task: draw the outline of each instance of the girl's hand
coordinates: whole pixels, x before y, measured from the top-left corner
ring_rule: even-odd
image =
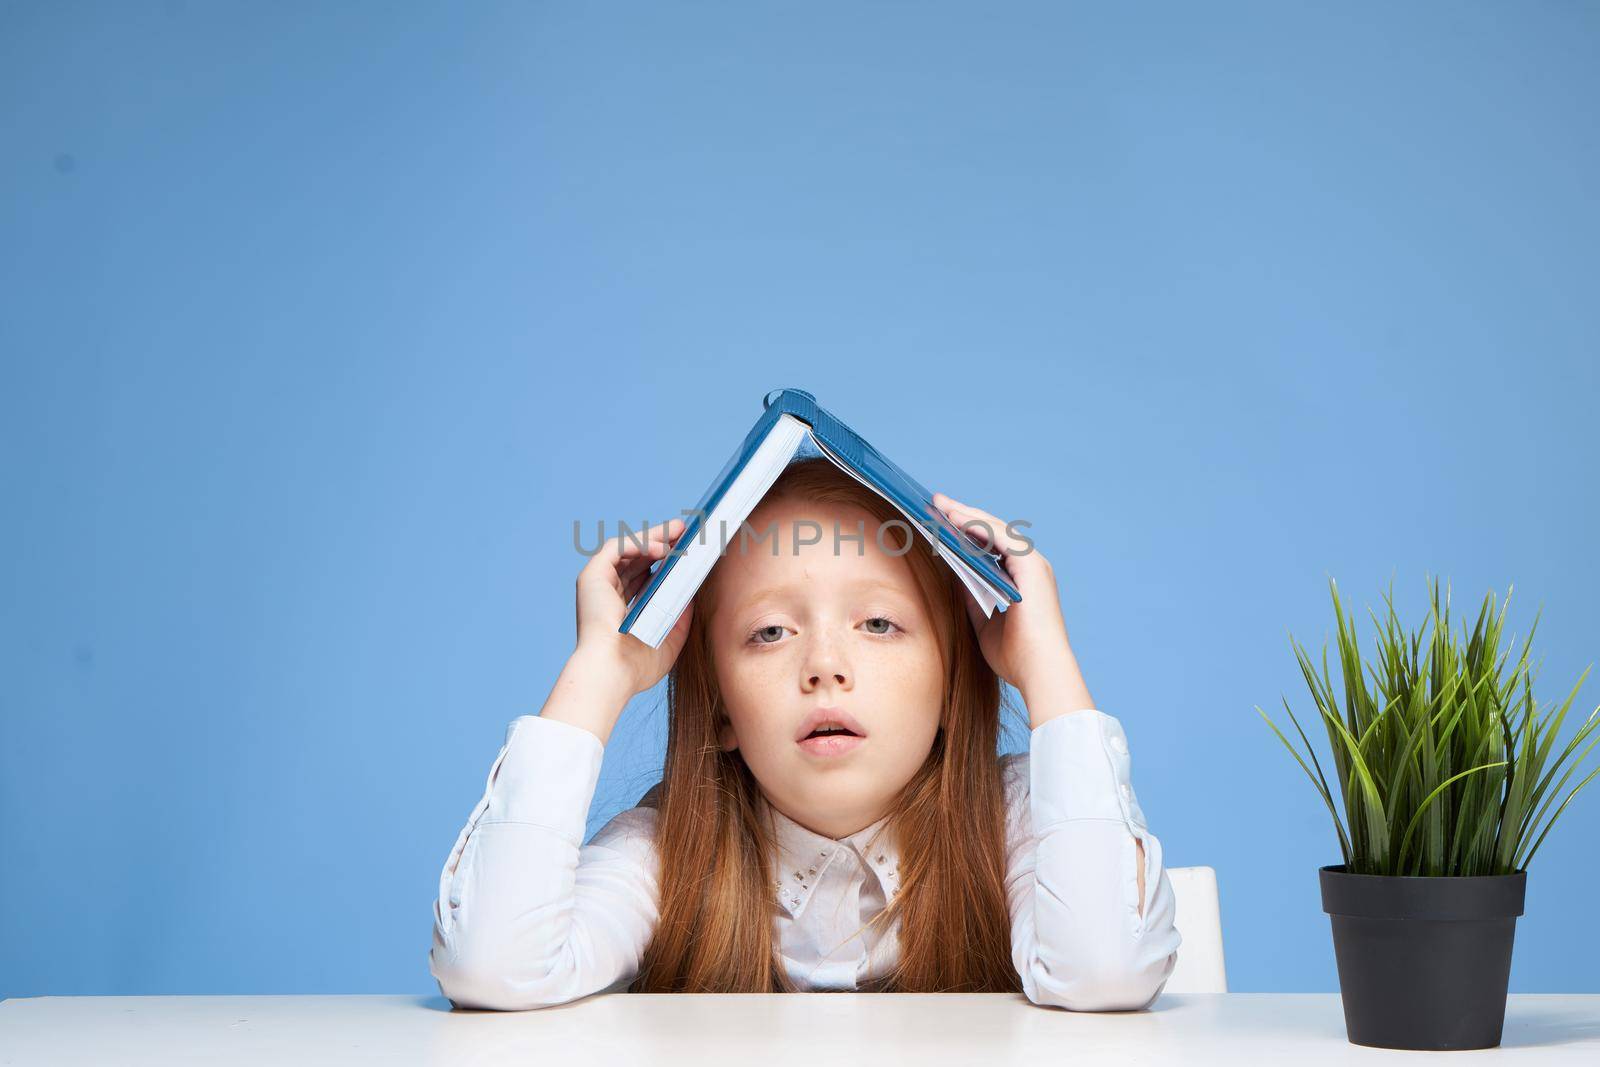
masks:
[[[1003,565],[1022,595],[1022,600],[987,616],[970,595],[962,597],[986,660],[998,676],[1021,692],[1035,726],[1058,714],[1094,707],[1069,642],[1053,568],[1037,547],[1007,531],[1006,524],[986,511],[959,502],[937,491],[933,503],[978,543],[1001,550]]]
[[[649,580],[651,566],[674,546],[687,525],[682,518],[674,518],[626,536],[620,534],[604,543],[578,574],[576,599],[577,645],[572,657],[593,669],[616,675],[625,690],[624,699],[652,687],[670,670],[686,640],[694,608],[692,600],[658,648],[653,648],[633,635],[617,632],[630,602]]]

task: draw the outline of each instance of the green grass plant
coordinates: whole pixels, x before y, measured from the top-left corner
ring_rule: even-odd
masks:
[[[1590,669],[1586,667],[1564,701],[1541,711],[1534,695],[1530,651],[1537,615],[1515,663],[1507,666],[1515,638],[1501,645],[1509,590],[1497,613],[1495,595],[1489,592],[1470,631],[1451,629],[1449,587],[1441,597],[1437,578],[1431,582],[1429,617],[1421,628],[1408,632],[1397,617],[1391,592],[1385,595],[1386,617],[1367,609],[1378,632],[1373,656],[1363,661],[1354,620],[1345,613],[1336,583],[1329,579],[1337,626],[1338,684],[1330,677],[1327,643],[1323,645],[1320,669],[1290,634],[1290,640],[1331,747],[1330,776],[1285,697],[1284,708],[1304,748],[1303,753],[1258,706],[1257,710],[1305,771],[1333,817],[1346,870],[1358,874],[1426,876],[1501,875],[1523,871],[1573,797],[1600,774],[1600,766],[1566,788],[1600,739],[1600,706],[1556,749],[1561,727]]]

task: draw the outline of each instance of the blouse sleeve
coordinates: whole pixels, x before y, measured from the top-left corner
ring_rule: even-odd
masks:
[[[491,766],[485,790],[460,833],[441,871],[428,968],[444,994],[456,1007],[519,1010],[562,1004],[635,978],[657,918],[659,873],[654,844],[655,809],[641,805],[620,812],[585,846],[581,841],[603,758],[603,742],[586,728],[526,714],[509,723],[504,744]]]
[[[1130,783],[1130,759],[1123,729],[1115,718],[1092,708],[1053,717],[1031,731],[1029,754],[1009,758],[1007,784],[1013,823],[1009,829],[1007,891],[1012,923],[1013,959],[1030,1002],[1082,1011],[1133,1010],[1151,1005],[1175,967],[1180,937],[1174,925],[1175,898],[1163,865],[1161,844],[1148,830]],[[1140,912],[1136,841],[1144,845],[1145,898]]]

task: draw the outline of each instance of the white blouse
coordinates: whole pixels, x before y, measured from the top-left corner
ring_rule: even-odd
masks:
[[[428,966],[442,993],[458,1007],[518,1010],[561,1004],[600,991],[621,991],[635,978],[657,918],[659,862],[653,841],[657,809],[643,802],[616,815],[583,845],[587,813],[599,778],[604,746],[595,733],[558,720],[524,714],[511,722],[482,794],[443,865]],[[1030,1002],[1078,1010],[1138,1009],[1153,1003],[1173,970],[1180,938],[1174,924],[1175,901],[1158,839],[1149,833],[1129,780],[1130,758],[1124,733],[1116,718],[1090,708],[1054,717],[1030,731],[1030,752],[1002,755],[1007,806],[1007,886],[1013,961]],[[816,834],[767,804],[780,834],[773,868],[774,936],[786,971],[800,990],[853,990],[884,976],[898,958],[897,924],[866,926],[898,890],[898,856],[883,819],[841,840]],[[1141,916],[1135,838],[1143,844],[1146,899]]]

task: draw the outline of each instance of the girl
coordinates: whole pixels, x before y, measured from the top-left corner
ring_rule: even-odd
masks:
[[[429,969],[456,1007],[520,1010],[568,1002],[595,992],[779,992],[813,990],[1022,992],[1032,1003],[1081,1010],[1139,1009],[1154,1001],[1175,965],[1174,893],[1130,785],[1128,748],[1118,720],[1095,709],[1068,641],[1051,564],[990,514],[937,494],[934,501],[956,524],[987,523],[1023,600],[987,618],[939,555],[881,498],[819,456],[791,462],[746,522],[761,539],[730,533],[728,547],[659,649],[616,631],[630,601],[685,527],[678,518],[648,530],[647,548],[620,537],[607,542],[577,577],[577,644],[540,713],[513,719],[480,798],[441,871]],[[668,676],[668,733],[663,778],[582,844],[605,744],[628,699]],[[1030,752],[997,755],[1003,680],[1021,692],[1030,725]]]

